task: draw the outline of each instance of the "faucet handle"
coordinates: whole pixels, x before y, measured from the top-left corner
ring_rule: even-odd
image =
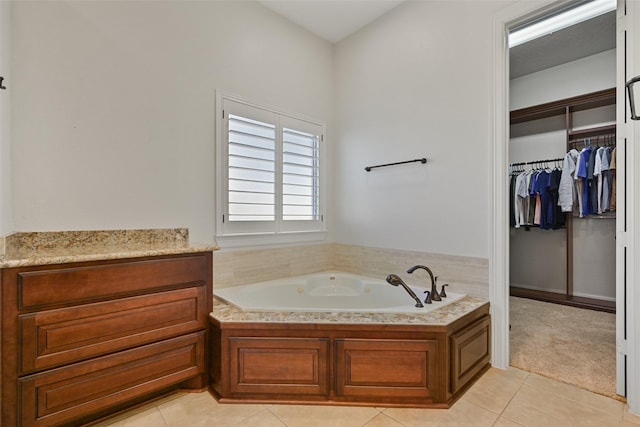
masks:
[[[448,284],[443,284],[442,287],[442,289],[440,293],[440,297],[442,298],[446,298],[447,296],[445,291],[445,287],[450,285]]]
[[[427,295],[424,302],[427,304],[432,304],[432,300],[430,291],[426,290],[422,293],[426,293]]]

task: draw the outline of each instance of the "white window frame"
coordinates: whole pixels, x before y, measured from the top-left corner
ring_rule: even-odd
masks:
[[[215,211],[216,229],[216,239],[219,246],[228,248],[261,245],[286,244],[300,243],[325,240],[327,232],[325,216],[326,176],[326,156],[325,125],[321,122],[240,97],[218,89],[216,95],[216,207]],[[241,115],[243,109],[251,112],[243,117],[251,117],[271,123],[276,122],[276,173],[278,177],[276,181],[276,218],[275,222],[258,223],[228,222],[228,137],[227,120],[229,111],[225,111],[225,106],[234,108],[232,114]],[[282,131],[284,127],[293,128],[299,131],[307,131],[315,134],[319,129],[321,138],[319,146],[320,170],[319,175],[319,221],[283,221],[282,216]],[[292,121],[295,125],[291,126]]]

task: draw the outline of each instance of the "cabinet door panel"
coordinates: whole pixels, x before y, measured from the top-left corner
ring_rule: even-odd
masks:
[[[230,388],[232,393],[271,393],[317,395],[325,395],[328,390],[327,370],[328,340],[323,338],[314,339],[296,338],[235,338],[230,338]]]
[[[112,264],[81,267],[59,268],[18,273],[18,305],[21,310],[32,309],[41,309],[52,305],[69,304],[79,304],[122,295],[138,293],[165,288],[200,284],[204,284],[207,277],[207,258],[204,254],[191,256],[116,263]]]
[[[483,317],[471,325],[457,332],[450,337],[451,343],[451,355],[452,375],[451,392],[455,393],[478,373],[485,368],[490,362],[491,332],[490,316],[488,315]]]
[[[376,396],[385,397],[415,397],[434,398],[436,393],[437,341],[433,340],[402,340],[338,339],[336,343],[336,394],[341,396],[368,397]]]
[[[203,329],[206,324],[206,289],[202,287],[182,289],[143,296],[40,312],[19,316],[21,351],[21,374],[65,364],[190,332]]]
[[[127,401],[181,382],[204,372],[203,356],[204,352],[204,332],[172,339],[76,364],[67,367],[25,377],[19,380],[19,394],[22,405],[21,420],[23,427],[57,425]]]

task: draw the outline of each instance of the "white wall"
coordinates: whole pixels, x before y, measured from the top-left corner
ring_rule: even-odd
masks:
[[[0,90],[0,237],[8,234],[12,231],[11,198],[11,178],[10,145],[11,105],[10,100],[13,87],[13,83],[11,79],[10,60],[11,20],[10,22],[11,2],[0,1],[0,75],[5,77],[5,82],[6,90]]]
[[[510,109],[513,110],[596,91],[616,87],[616,50],[612,49],[584,58],[514,79],[510,80]]]
[[[334,197],[335,226],[332,239],[340,243],[480,257],[488,257],[488,161],[490,110],[492,25],[495,12],[506,6],[509,2],[471,1],[407,1],[366,28],[338,44],[335,49],[336,117],[339,121],[335,143],[335,180],[338,184]],[[398,166],[364,172],[364,166],[413,159],[427,157],[429,163]]]
[[[90,1],[31,1],[15,3],[13,13],[13,210],[15,231],[44,231],[90,229],[189,227],[193,241],[213,242],[214,232],[214,177],[215,92],[217,88],[326,122],[331,130],[333,102],[332,46],[289,22],[254,1]]]

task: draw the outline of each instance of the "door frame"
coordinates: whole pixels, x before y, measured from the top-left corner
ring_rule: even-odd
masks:
[[[509,209],[508,179],[509,139],[509,64],[508,29],[516,24],[569,2],[568,0],[543,0],[535,2],[520,2],[504,9],[494,16],[493,31],[493,96],[492,100],[493,116],[491,139],[489,153],[490,187],[489,290],[492,320],[492,365],[503,370],[509,367]],[[618,307],[616,319],[616,333],[617,393],[626,395],[631,412],[640,414],[640,371],[635,360],[640,353],[640,340],[636,340],[635,316],[627,317],[627,313],[640,312],[640,295],[624,283],[635,284],[634,259],[635,234],[632,219],[636,218],[633,167],[626,171],[623,165],[622,171],[618,170],[620,176],[626,176],[626,191],[630,196],[626,202],[623,194],[618,193],[618,205],[629,220],[625,231],[621,232],[618,219],[616,229],[616,299]],[[617,82],[618,98],[618,141],[632,135],[633,127],[622,123],[626,108],[625,102],[623,73],[618,72]],[[625,5],[625,0],[618,0],[617,32],[623,26],[629,41],[629,33],[633,34],[633,19],[621,19],[626,12],[631,14],[630,5]],[[616,50],[617,64],[624,63],[625,49],[618,44]],[[627,154],[628,159],[639,160],[640,152],[636,155],[632,147]],[[634,46],[627,41],[627,50],[633,52]],[[624,153],[618,161],[626,161]],[[636,15],[640,18],[640,10],[635,10]],[[624,183],[621,192],[625,191]]]

